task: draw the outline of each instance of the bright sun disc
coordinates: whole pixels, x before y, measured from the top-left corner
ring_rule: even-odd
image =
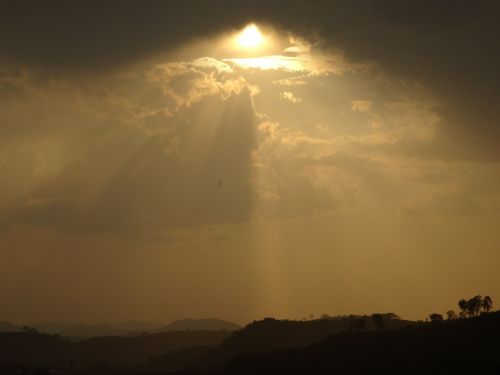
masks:
[[[255,24],[251,24],[246,27],[241,33],[238,38],[238,44],[242,47],[248,49],[256,48],[260,46],[264,42],[264,37],[257,26]]]

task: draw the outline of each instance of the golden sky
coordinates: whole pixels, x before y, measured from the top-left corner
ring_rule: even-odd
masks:
[[[378,7],[365,2],[358,8],[336,1],[277,1],[272,4],[190,0],[185,2],[106,2],[99,10],[83,2],[54,2],[44,7],[36,2],[12,3],[0,17],[0,296],[3,302],[0,319],[18,322],[65,321],[87,322],[137,320],[167,321],[187,317],[217,317],[243,323],[268,316],[297,319],[322,314],[359,314],[392,311],[412,320],[456,307],[457,299],[479,294],[500,298],[499,266],[500,182],[498,45],[493,40],[499,28],[492,16],[496,3],[458,3],[452,10],[433,2],[380,2]]]

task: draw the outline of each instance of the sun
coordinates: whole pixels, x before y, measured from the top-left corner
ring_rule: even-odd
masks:
[[[259,29],[256,24],[251,24],[246,26],[244,30],[238,35],[237,40],[238,45],[242,48],[247,49],[255,49],[261,47],[265,39],[263,35]]]

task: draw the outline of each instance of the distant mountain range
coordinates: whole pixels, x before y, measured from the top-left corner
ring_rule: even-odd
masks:
[[[142,335],[144,333],[156,333],[178,331],[234,331],[242,328],[238,325],[231,322],[215,319],[184,319],[174,321],[167,325],[161,323],[134,321],[119,323],[106,322],[93,325],[88,325],[76,323],[49,323],[27,324],[41,332],[49,334],[57,334],[66,337],[81,338],[111,336],[118,337]],[[4,321],[0,323],[0,332],[19,332],[23,330],[22,326]]]
[[[0,321],[0,332],[18,332],[22,331],[22,327],[12,323],[5,321]]]
[[[251,355],[305,347],[325,339],[332,335],[340,334],[350,327],[352,322],[361,319],[366,321],[365,332],[376,330],[369,317],[347,316],[307,321],[278,320],[269,318],[251,323],[244,328],[232,331],[239,327],[235,324],[215,319],[183,319],[157,329],[163,332],[157,332],[99,337],[72,336],[73,340],[31,329],[21,332],[0,333],[0,374],[4,365],[10,364],[32,366],[45,366],[61,370],[73,366],[77,368],[92,368],[106,364],[108,372],[114,366],[128,366],[129,370],[144,374],[161,373],[186,369],[203,369],[223,366],[228,360],[244,355]],[[101,334],[107,330],[115,333],[121,329],[144,328],[155,328],[153,323],[128,322],[120,324],[106,323],[94,326],[80,326],[80,332],[72,324],[53,324],[37,325],[40,329],[53,330],[82,334]],[[385,327],[389,330],[407,326],[409,322],[398,319],[394,314],[386,314]]]
[[[185,330],[200,331],[235,331],[241,329],[242,327],[234,323],[226,321],[215,319],[181,319],[173,322],[159,329],[159,331],[181,331]]]
[[[73,365],[77,368],[94,368],[101,365],[108,366],[131,366],[143,363],[148,363],[149,359],[157,357],[169,352],[173,352],[192,347],[212,347],[218,345],[233,333],[226,331],[175,331],[124,337],[95,337],[74,341],[57,336],[31,332],[6,332],[0,333],[0,374],[5,374],[4,369],[11,364],[20,364],[24,366],[36,366],[57,368],[66,370]],[[28,370],[27,374],[34,374]]]
[[[251,323],[244,328],[234,332],[227,331],[181,330],[124,337],[96,337],[75,341],[30,330],[23,332],[0,333],[0,374],[63,374],[70,373],[78,375],[126,374],[133,375],[176,374],[220,375],[281,374],[409,374],[495,374],[500,368],[500,312],[489,312],[473,318],[412,322],[401,319],[394,314],[374,314],[370,316],[353,315],[305,321],[281,320],[269,318]],[[190,320],[175,322],[173,328],[191,326]]]

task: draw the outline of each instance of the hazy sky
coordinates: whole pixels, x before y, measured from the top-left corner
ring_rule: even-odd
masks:
[[[217,317],[243,323],[268,316],[299,319],[310,315],[393,312],[412,319],[455,308],[458,298],[488,294],[500,302],[500,122],[500,30],[498,1],[325,1],[319,0],[235,1],[4,1],[0,7],[0,296],[0,319],[20,322],[134,320],[166,321],[187,317]]]

